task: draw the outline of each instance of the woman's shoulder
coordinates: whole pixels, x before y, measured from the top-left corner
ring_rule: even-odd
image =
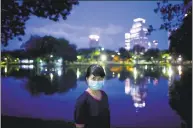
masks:
[[[105,91],[101,90],[100,90],[103,96],[107,97],[108,99],[108,97]]]
[[[87,99],[87,95],[85,91],[76,99],[76,102],[81,104],[85,102]]]

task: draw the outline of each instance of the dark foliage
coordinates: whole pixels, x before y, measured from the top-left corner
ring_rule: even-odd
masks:
[[[144,47],[139,45],[135,45],[134,47],[133,45],[133,50],[132,51],[137,54],[139,54],[141,52],[145,52],[145,48]]]
[[[175,81],[171,87],[169,91],[170,97],[169,101],[170,105],[181,117],[186,123],[187,127],[188,128],[192,126],[192,71],[193,70],[189,69],[182,74],[181,79],[180,81]]]
[[[169,39],[170,39],[170,44],[169,51],[172,53],[176,53],[182,55],[184,59],[191,60],[192,60],[192,13],[191,14],[190,12],[188,16],[184,18],[183,22],[180,28],[173,32],[172,33]]]
[[[1,7],[2,11],[1,16],[1,41],[4,46],[8,46],[8,41],[14,38],[15,37],[20,37],[17,39],[21,40],[21,36],[25,35],[25,24],[27,20],[29,20],[32,15],[43,18],[47,18],[53,21],[58,21],[61,17],[63,20],[67,20],[66,19],[73,7],[73,5],[77,5],[78,4],[78,0],[43,0],[45,1],[39,0],[25,0],[21,1],[13,0],[2,0],[1,3],[2,3]]]
[[[120,48],[119,51],[121,59],[123,59],[123,60],[131,57],[131,56],[128,51],[124,48]]]

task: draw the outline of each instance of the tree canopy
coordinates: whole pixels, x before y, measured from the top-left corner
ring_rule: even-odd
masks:
[[[4,46],[8,46],[8,41],[14,38],[14,37],[18,37],[19,40],[21,40],[21,36],[25,35],[25,25],[26,21],[30,19],[30,16],[35,16],[49,19],[53,21],[59,21],[60,17],[64,20],[66,20],[66,19],[73,7],[73,6],[78,4],[78,0],[44,0],[46,1],[38,0],[25,0],[21,1],[17,0],[2,0],[1,4],[2,9],[1,18],[1,41]]]

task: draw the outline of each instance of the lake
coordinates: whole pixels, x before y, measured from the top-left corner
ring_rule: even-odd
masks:
[[[22,65],[18,66],[8,66],[1,67],[2,91],[1,114],[7,116],[37,118],[47,120],[62,120],[73,121],[73,113],[76,100],[81,93],[83,93],[87,86],[85,82],[85,72],[88,66],[76,66],[40,67],[36,67],[32,65]],[[107,94],[109,98],[110,109],[111,113],[111,122],[112,126],[125,127],[163,128],[176,128],[180,127],[181,120],[174,110],[172,110],[168,102],[168,88],[175,79],[180,79],[180,75],[183,71],[183,67],[181,66],[172,67],[148,66],[147,65],[134,67],[122,66],[104,65],[103,68],[105,69],[106,75],[105,85],[103,89]]]

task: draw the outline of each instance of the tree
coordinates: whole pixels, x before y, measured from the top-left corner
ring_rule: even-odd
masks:
[[[139,54],[141,52],[145,52],[145,48],[142,46],[138,45],[134,45],[133,47],[133,51],[135,54]]]
[[[163,0],[163,2],[158,2],[157,4],[157,8],[153,11],[158,14],[158,13],[161,14],[161,18],[163,19],[163,25],[162,23],[159,29],[163,29],[169,32],[171,36],[169,37],[170,43],[170,45],[169,52],[173,54],[180,54],[186,59],[191,60],[192,58],[192,37],[191,39],[192,32],[191,28],[192,24],[192,1],[190,0],[184,0],[184,3],[180,4],[170,4],[167,0]],[[149,30],[150,34],[153,30],[153,27],[151,26]]]
[[[21,1],[11,0],[4,0],[0,3],[2,3],[1,24],[1,41],[4,46],[8,46],[8,41],[14,38],[15,37],[20,37],[17,39],[21,40],[21,36],[25,35],[25,24],[27,20],[29,20],[31,15],[32,15],[43,18],[47,18],[53,21],[58,21],[61,16],[63,20],[67,20],[66,19],[73,7],[73,6],[78,4],[78,0],[44,0],[46,1],[38,0],[25,0]]]
[[[169,32],[175,31],[182,23],[185,16],[186,18],[186,15],[190,14],[192,9],[191,10],[192,5],[192,1],[190,0],[184,0],[184,3],[176,4],[172,4],[167,0],[162,0],[162,2],[157,2],[157,6],[154,10],[155,13],[161,15],[161,19],[163,20],[163,25],[162,23],[158,29],[162,30],[171,31]],[[150,33],[155,30],[158,30],[154,28],[153,27],[151,24],[149,27],[149,31]]]
[[[159,60],[160,56],[160,52],[159,49],[149,49],[149,50],[145,52],[144,57],[145,59],[146,57],[146,60],[154,62]]]
[[[119,51],[121,59],[125,60],[126,59],[131,57],[129,53],[126,49],[121,47],[120,49],[119,47]]]
[[[185,17],[182,24],[180,28],[178,28],[175,32],[174,31],[171,35],[169,39],[170,39],[170,44],[169,51],[172,53],[177,53],[178,55],[182,55],[184,59],[191,60],[192,60],[192,15],[191,13],[186,17]]]
[[[191,115],[192,109],[192,71],[193,70],[189,69],[182,74],[181,79],[180,81],[174,81],[173,85],[169,88],[169,103],[172,109],[174,109],[181,117],[185,122],[187,126],[186,128],[190,128],[192,125],[192,113]]]

